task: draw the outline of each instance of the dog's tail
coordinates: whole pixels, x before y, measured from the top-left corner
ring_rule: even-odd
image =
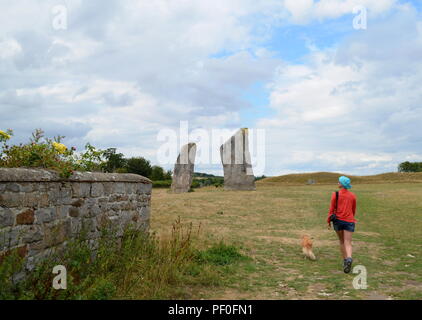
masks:
[[[303,247],[303,254],[308,258],[311,260],[316,260],[316,257],[313,252],[311,248],[309,248]]]

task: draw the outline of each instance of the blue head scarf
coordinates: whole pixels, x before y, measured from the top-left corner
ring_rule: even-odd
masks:
[[[348,177],[342,176],[339,179],[339,181],[344,188],[346,189],[350,189],[352,188],[351,181]]]

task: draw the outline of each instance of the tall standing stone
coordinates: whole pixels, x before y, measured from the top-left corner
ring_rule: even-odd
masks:
[[[196,154],[196,143],[190,143],[183,146],[175,164],[171,188],[172,192],[177,193],[182,193],[187,192],[190,190],[193,179],[194,169],[194,165]]]
[[[222,161],[224,173],[224,190],[256,190],[255,179],[252,169],[251,159],[249,149],[248,130],[247,128],[243,128],[238,131],[220,147],[220,153]]]

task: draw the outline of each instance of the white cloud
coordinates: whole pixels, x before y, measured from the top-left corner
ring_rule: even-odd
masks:
[[[292,21],[298,23],[307,23],[316,20],[321,20],[337,18],[349,14],[353,14],[353,9],[362,6],[366,8],[370,14],[375,16],[383,13],[391,9],[396,4],[397,0],[321,0],[317,1],[313,0],[285,0],[284,5],[290,14]]]
[[[279,1],[256,2],[251,0],[240,0],[207,2],[194,0],[172,1],[70,1],[65,4],[68,10],[68,30],[53,30],[51,8],[56,5],[57,1],[25,1],[18,3],[7,0],[1,4],[0,17],[2,28],[0,36],[0,73],[8,75],[8,79],[0,78],[0,109],[3,115],[0,119],[0,125],[14,128],[18,142],[29,135],[34,128],[42,126],[49,132],[62,130],[74,134],[68,126],[79,126],[84,136],[76,135],[81,141],[79,147],[88,140],[103,147],[115,146],[140,153],[153,154],[156,147],[154,134],[163,127],[177,127],[180,120],[189,120],[196,126],[214,125],[234,127],[240,125],[239,111],[246,105],[238,93],[257,81],[269,81],[279,61],[254,43],[261,41],[254,27],[268,15],[282,9]],[[221,53],[221,57],[212,57]]]
[[[285,0],[284,4],[287,9],[290,13],[294,22],[302,22],[308,19],[314,7],[314,3],[313,0]]]
[[[302,65],[286,65],[280,68],[271,87],[270,105],[276,114],[270,118],[260,119],[258,126],[268,129],[269,140],[267,148],[272,175],[293,168],[291,167],[330,171],[348,170],[352,173],[374,173],[397,169],[397,164],[407,159],[410,152],[412,159],[422,158],[422,134],[419,128],[422,121],[422,89],[419,85],[422,79],[422,66],[415,57],[422,49],[422,34],[417,16],[409,7],[403,7],[400,11],[388,20],[361,33],[349,37],[335,48],[313,51]]]
[[[22,49],[18,42],[14,39],[3,39],[5,40],[0,40],[0,59],[7,59],[17,55],[18,54],[22,51]]]

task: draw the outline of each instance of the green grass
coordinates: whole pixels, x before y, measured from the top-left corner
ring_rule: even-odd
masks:
[[[26,299],[53,300],[60,299],[73,300],[88,299],[92,300],[119,299],[190,299],[196,287],[215,287],[222,284],[223,274],[231,272],[237,261],[243,258],[236,247],[219,242],[208,248],[198,248],[201,235],[191,224],[182,224],[178,218],[171,226],[171,233],[160,238],[152,233],[144,233],[128,229],[120,243],[116,239],[114,232],[109,230],[104,232],[96,251],[92,250],[82,233],[80,238],[70,242],[65,249],[48,257],[22,281],[16,282],[13,277],[23,265],[16,252],[4,257],[0,266],[0,300],[9,299]],[[65,265],[68,273],[66,290],[56,290],[52,288],[53,277],[52,270],[55,265]]]
[[[240,260],[244,260],[246,257],[239,252],[237,247],[231,245],[227,245],[221,241],[219,243],[205,250],[198,250],[195,256],[197,260],[202,263],[209,263],[215,265],[227,265],[231,264]]]
[[[239,248],[241,253],[251,258],[237,261],[235,272],[227,272],[221,275],[223,286],[216,288],[202,288],[200,297],[222,299],[422,299],[422,269],[421,250],[422,228],[422,183],[392,183],[354,184],[353,190],[358,199],[356,232],[353,239],[355,265],[364,265],[368,273],[368,290],[355,290],[352,285],[355,274],[344,274],[341,268],[342,261],[335,232],[326,229],[326,219],[331,193],[336,190],[336,185],[316,185],[288,186],[284,184],[257,183],[257,192],[235,192],[212,188],[204,188],[190,194],[174,195],[160,191],[153,194],[152,229],[159,230],[166,227],[168,220],[175,216],[181,216],[183,220],[201,224],[207,237],[205,244],[222,240]],[[317,262],[304,259],[301,252],[300,239],[302,234],[309,234],[313,239]]]

